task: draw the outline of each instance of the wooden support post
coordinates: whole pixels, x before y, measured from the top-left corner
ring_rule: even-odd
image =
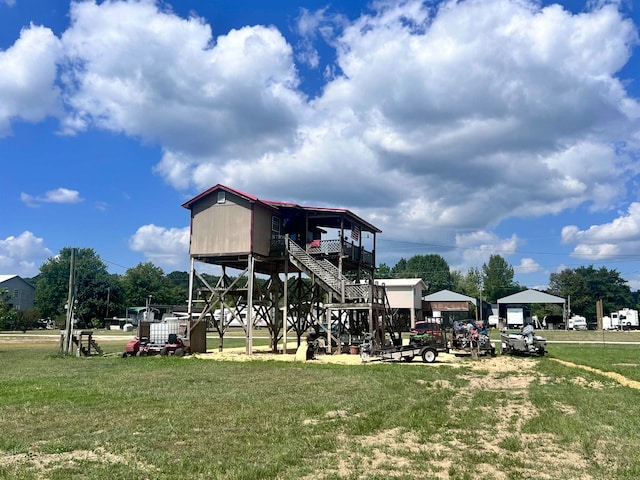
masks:
[[[71,354],[71,351],[73,343],[71,339],[73,328],[73,314],[75,299],[75,271],[76,249],[72,247],[71,251],[69,281],[67,307],[67,314],[65,332],[64,354]]]
[[[331,325],[332,309],[329,307],[327,307],[326,312],[326,318],[327,324],[326,331],[327,341],[326,350],[328,354],[332,354],[331,333]]]
[[[220,321],[222,324],[222,328],[219,330],[222,332],[219,336],[219,352],[223,351],[224,338],[225,328],[224,324],[226,320],[226,311],[225,309],[226,305],[225,300],[225,296],[224,291],[219,299],[221,299],[220,314]],[[222,279],[223,285],[226,291],[226,267],[222,265]]]
[[[283,354],[287,354],[288,335],[287,337],[288,327],[288,271],[289,265],[288,260],[288,253],[285,257],[284,274],[285,274],[284,287],[283,318]],[[286,240],[288,243],[288,234]]]
[[[191,344],[191,329],[193,314],[193,295],[194,273],[194,258],[190,256],[190,265],[188,281],[188,309],[187,336],[190,346]]]
[[[247,304],[247,325],[246,336],[247,334],[246,351],[247,355],[252,356],[253,328],[253,300],[254,278],[254,265],[255,261],[253,255],[250,254],[248,258],[248,281]]]

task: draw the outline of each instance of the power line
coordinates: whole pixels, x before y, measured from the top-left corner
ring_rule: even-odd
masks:
[[[131,268],[132,267],[127,267],[112,261],[102,258],[102,261],[111,265],[113,265],[121,268],[125,270],[127,270]]]

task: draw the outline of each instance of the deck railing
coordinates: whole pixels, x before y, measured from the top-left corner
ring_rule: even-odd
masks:
[[[306,250],[308,254],[313,256],[334,257],[338,257],[341,252],[339,239],[332,239],[328,240],[316,240],[306,245]],[[344,259],[352,263],[359,264],[371,268],[373,267],[373,253],[349,242],[343,241],[343,251]],[[270,256],[284,256],[286,253],[285,240],[284,235],[280,237],[272,238],[270,242]]]
[[[343,249],[343,254],[346,258],[346,260],[354,263],[358,263],[368,267],[373,267],[373,253],[368,251],[363,248],[348,242],[342,242]],[[323,240],[311,242],[307,246],[307,252],[311,255],[317,256],[321,255],[328,256],[339,256],[341,252],[340,246],[341,242],[339,239],[333,239],[329,240]]]

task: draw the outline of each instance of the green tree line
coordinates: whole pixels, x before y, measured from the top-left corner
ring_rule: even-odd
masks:
[[[402,258],[392,267],[381,263],[376,270],[376,278],[422,278],[427,286],[426,295],[445,289],[482,299],[489,303],[496,303],[498,299],[526,289],[514,279],[514,268],[501,255],[491,255],[488,261],[479,268],[472,267],[465,273],[450,269],[444,258],[437,254],[415,255],[408,260]],[[620,276],[619,272],[602,267],[597,269],[592,266],[581,266],[574,269],[566,269],[558,273],[552,273],[546,293],[570,299],[571,311],[584,316],[591,321],[596,321],[596,300],[602,300],[604,314],[610,313],[626,307],[640,309],[638,291],[632,292],[628,282]],[[541,318],[547,314],[561,314],[561,307],[554,305],[535,305],[532,312]]]
[[[176,271],[167,274],[159,267],[150,262],[142,263],[125,271],[124,275],[110,274],[105,263],[92,248],[76,249],[75,268],[76,301],[75,310],[76,317],[95,326],[101,326],[105,318],[125,317],[127,308],[145,306],[150,295],[154,305],[186,305],[188,298],[188,272]],[[34,303],[39,317],[56,319],[58,324],[66,317],[66,305],[68,297],[70,268],[72,248],[63,248],[58,255],[47,260],[40,268],[40,273],[35,277],[27,280],[35,286],[35,296]],[[208,276],[211,283],[217,282],[215,277]]]
[[[188,298],[188,273],[181,271],[166,273],[151,262],[141,263],[120,275],[108,273],[106,264],[92,248],[76,249],[76,316],[98,327],[105,318],[125,316],[127,307],[144,306],[150,295],[154,305],[185,305]],[[424,254],[400,259],[393,267],[381,263],[376,270],[376,278],[421,278],[427,286],[425,295],[446,289],[494,303],[500,298],[527,289],[514,280],[514,269],[501,255],[493,255],[479,268],[471,268],[465,273],[451,269],[445,259],[437,254]],[[602,300],[605,314],[627,307],[638,308],[639,292],[632,292],[628,284],[616,270],[610,270],[605,267],[583,266],[551,274],[547,293],[571,299],[571,311],[583,315],[591,321],[595,320],[595,300]],[[9,327],[24,329],[34,325],[38,318],[48,318],[60,320],[66,316],[71,248],[63,248],[59,254],[47,260],[40,268],[40,273],[35,277],[27,280],[35,286],[35,310],[26,312],[11,312],[0,294],[0,329]],[[534,306],[534,315],[558,314],[558,306]],[[209,275],[208,282],[215,285],[217,278]]]

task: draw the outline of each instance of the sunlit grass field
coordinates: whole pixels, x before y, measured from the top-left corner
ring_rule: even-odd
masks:
[[[237,362],[205,360],[200,358],[119,358],[130,335],[113,335],[113,339],[99,342],[110,355],[88,358],[58,356],[56,335],[0,337],[0,478],[13,479],[299,479],[386,479],[390,478],[507,479],[633,479],[640,478],[640,457],[636,453],[640,438],[640,392],[602,375],[562,365],[555,358],[618,373],[640,382],[640,345],[601,342],[602,332],[539,332],[548,337],[558,333],[557,341],[586,341],[599,343],[549,343],[546,358],[459,358],[454,364],[376,363],[364,365],[343,365],[266,361]],[[225,346],[244,346],[244,338],[227,339]],[[629,340],[638,334],[616,332]],[[209,338],[210,349],[218,346],[214,338]]]

